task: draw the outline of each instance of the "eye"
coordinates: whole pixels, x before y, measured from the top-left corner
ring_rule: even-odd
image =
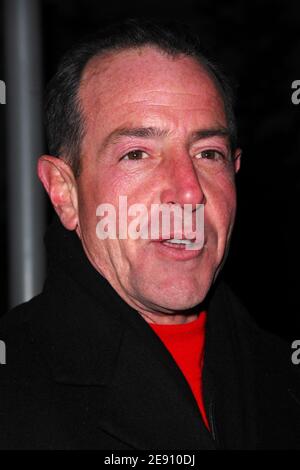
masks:
[[[217,161],[222,161],[226,160],[226,159],[225,155],[221,152],[213,149],[208,149],[203,151],[202,151],[196,155],[196,158],[199,159],[203,159]]]
[[[139,160],[147,158],[148,156],[146,152],[139,150],[133,150],[129,152],[122,157],[121,160]]]

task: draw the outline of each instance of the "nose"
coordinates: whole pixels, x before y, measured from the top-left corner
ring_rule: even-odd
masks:
[[[171,157],[166,159],[164,165],[165,165],[163,179],[163,188],[161,192],[161,203],[172,204],[178,204],[183,207],[186,204],[191,204],[193,210],[196,209],[196,204],[204,204],[205,200],[205,196],[199,179],[199,175],[197,174],[190,156],[186,151],[183,151],[178,154],[172,153]]]

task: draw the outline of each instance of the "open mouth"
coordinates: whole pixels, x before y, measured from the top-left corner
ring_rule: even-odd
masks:
[[[181,249],[192,248],[194,245],[195,247],[195,238],[194,240],[184,239],[170,238],[172,239],[162,240],[162,242],[161,242],[163,245],[170,246],[173,248]]]
[[[164,258],[166,257],[170,259],[181,261],[186,261],[198,258],[201,254],[205,245],[205,241],[203,244],[196,239],[180,238],[173,237],[168,239],[164,238],[156,241],[154,245],[160,254]]]

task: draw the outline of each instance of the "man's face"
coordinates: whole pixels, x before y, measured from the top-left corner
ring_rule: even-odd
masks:
[[[238,163],[225,166],[217,171],[212,157],[216,159],[230,154],[229,138],[217,131],[227,129],[227,124],[222,99],[212,80],[203,67],[191,58],[181,56],[174,59],[150,46],[135,50],[131,49],[92,59],[87,66],[82,79],[79,93],[86,125],[86,134],[82,140],[81,172],[77,182],[79,220],[78,231],[85,251],[91,263],[110,283],[124,300],[140,312],[154,312],[175,313],[193,307],[204,299],[222,262],[228,246],[236,209],[234,175]],[[101,203],[111,203],[118,210],[120,196],[127,196],[127,204],[142,203],[150,210],[152,204],[178,205],[182,207],[186,204],[204,204],[204,247],[200,250],[183,251],[178,245],[168,245],[164,242],[150,239],[98,239],[96,232],[97,219],[96,210]],[[213,135],[203,138],[203,131],[211,130]]]

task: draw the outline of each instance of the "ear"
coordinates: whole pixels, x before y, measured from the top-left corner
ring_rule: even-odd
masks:
[[[78,200],[76,180],[70,166],[60,158],[47,155],[44,155],[39,158],[37,170],[39,178],[48,194],[53,206],[65,228],[71,230],[75,230],[78,224]]]
[[[241,162],[242,150],[239,148],[235,150],[234,157],[234,168],[236,174],[240,169]]]

